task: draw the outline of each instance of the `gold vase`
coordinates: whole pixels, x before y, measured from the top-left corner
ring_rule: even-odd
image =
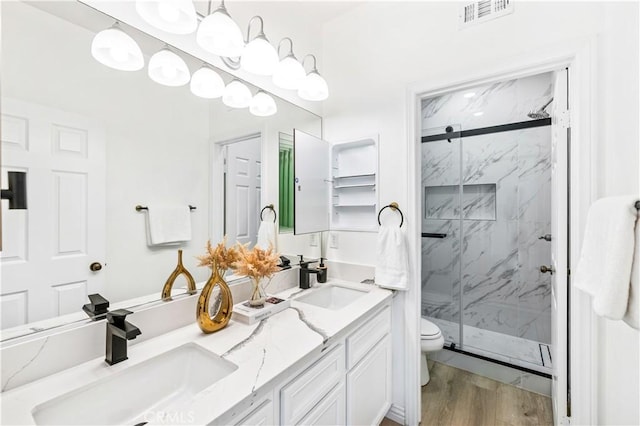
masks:
[[[230,289],[222,277],[215,263],[212,269],[212,274],[203,289],[198,299],[196,317],[199,326],[204,333],[213,333],[225,327],[228,323],[232,315],[233,301]],[[210,300],[213,291],[216,286],[219,286],[220,292],[220,300],[218,309],[213,318],[209,312]]]
[[[182,256],[183,251],[178,249],[178,263],[176,267],[172,273],[167,280],[162,290],[161,296],[163,300],[171,300],[171,292],[173,284],[180,275],[184,275],[187,282],[188,290],[186,291],[190,294],[194,294],[197,292],[196,287],[195,281],[193,277],[189,272],[183,265]]]

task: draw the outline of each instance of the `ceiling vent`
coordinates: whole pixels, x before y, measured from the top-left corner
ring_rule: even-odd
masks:
[[[493,19],[513,13],[514,8],[512,0],[481,0],[469,3],[461,8],[459,14],[459,27],[464,28]]]

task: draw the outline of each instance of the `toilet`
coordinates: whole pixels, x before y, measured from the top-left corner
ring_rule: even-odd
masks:
[[[444,339],[438,326],[424,318],[421,318],[421,365],[420,369],[421,379],[421,386],[426,385],[430,379],[427,362],[427,353],[441,350],[444,345]]]

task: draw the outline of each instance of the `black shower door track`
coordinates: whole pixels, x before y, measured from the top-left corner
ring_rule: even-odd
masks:
[[[506,124],[474,129],[448,132],[436,135],[424,136],[420,139],[422,143],[432,142],[442,140],[446,140],[456,138],[461,138],[496,133],[537,127],[550,126],[552,122],[551,118],[545,118],[541,119],[531,120],[526,121]]]

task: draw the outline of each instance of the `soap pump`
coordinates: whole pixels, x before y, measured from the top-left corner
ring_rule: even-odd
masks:
[[[327,268],[325,264],[324,265],[325,258],[321,257],[320,259],[320,263],[318,267],[317,280],[318,283],[326,283],[327,279]]]

